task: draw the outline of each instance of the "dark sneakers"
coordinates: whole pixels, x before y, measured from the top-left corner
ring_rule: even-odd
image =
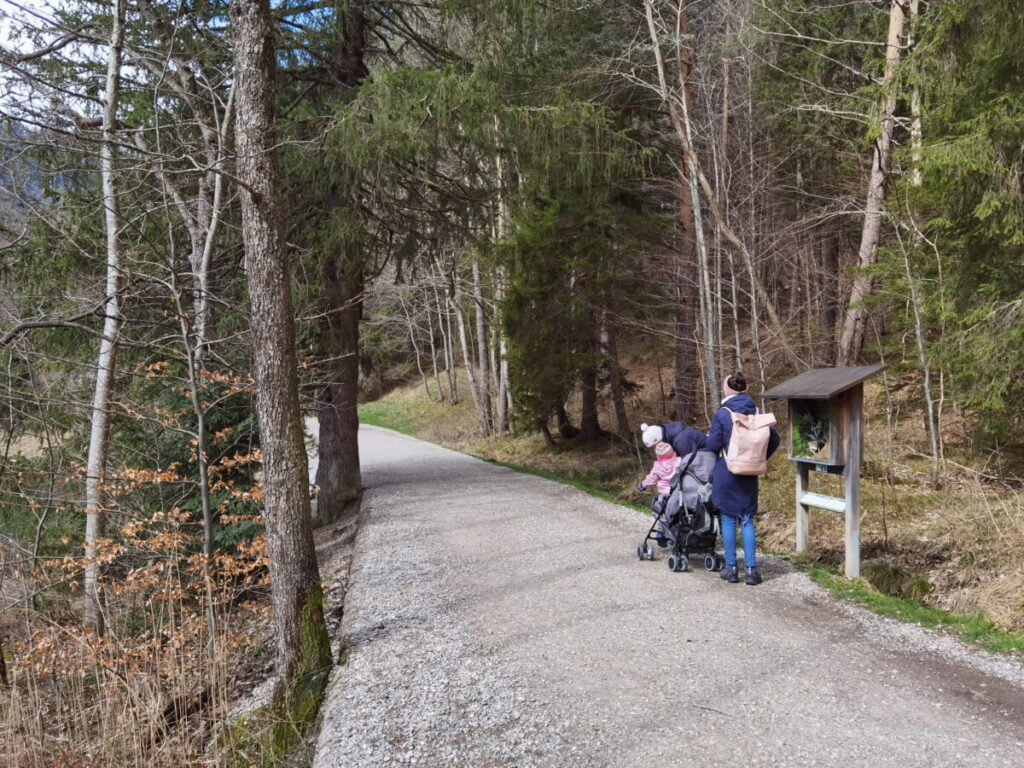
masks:
[[[756,566],[746,567],[745,584],[750,585],[757,585],[762,584],[763,580]]]
[[[720,578],[730,583],[738,583],[739,580],[738,575],[738,571],[736,566],[728,566],[727,564],[720,574]]]

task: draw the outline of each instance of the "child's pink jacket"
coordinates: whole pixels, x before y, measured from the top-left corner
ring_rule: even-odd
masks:
[[[660,457],[655,461],[650,473],[643,479],[643,485],[649,486],[657,482],[657,489],[659,493],[666,493],[670,490],[671,480],[680,466],[681,458],[673,453],[672,456]]]

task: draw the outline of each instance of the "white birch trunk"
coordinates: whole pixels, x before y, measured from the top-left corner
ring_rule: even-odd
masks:
[[[121,221],[116,184],[116,122],[124,28],[124,0],[114,0],[103,109],[100,157],[107,259],[103,335],[100,342],[91,414],[90,436],[86,468],[86,513],[84,590],[86,598],[84,621],[100,635],[105,632],[105,622],[99,583],[99,568],[97,542],[104,534],[106,494],[103,490],[108,453],[109,409],[119,335],[122,321],[121,308],[123,277],[123,254],[120,236]]]
[[[922,172],[920,166],[922,158],[923,138],[921,123],[922,115],[921,92],[920,85],[915,78],[911,92],[911,119],[910,126],[912,166],[911,179],[913,186],[920,186],[923,181]],[[910,20],[907,44],[908,49],[912,50],[916,42],[918,25],[920,17],[920,0],[909,0],[909,16]]]

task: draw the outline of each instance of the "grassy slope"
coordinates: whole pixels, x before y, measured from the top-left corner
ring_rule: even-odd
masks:
[[[819,510],[811,513],[811,554],[799,562],[830,592],[883,614],[951,632],[990,649],[1024,652],[1024,583],[1024,493],[995,493],[965,479],[947,483],[945,490],[933,491],[924,484],[927,462],[899,440],[912,443],[918,422],[913,414],[895,428],[896,445],[890,453],[884,422],[869,421],[865,442],[866,459],[862,482],[862,579],[852,584],[842,579],[843,523],[841,516]],[[475,411],[468,397],[456,405],[430,402],[420,384],[412,384],[360,408],[360,421],[395,429],[525,471],[569,483],[607,499],[645,510],[649,499],[631,489],[647,470],[651,457],[641,453],[625,455],[608,444],[578,445],[573,440],[558,441],[553,449],[537,435],[481,439],[477,431]],[[762,548],[785,557],[793,552],[795,535],[793,508],[794,480],[791,464],[779,451],[762,486],[759,532]],[[812,489],[842,497],[840,478],[815,474]],[[656,407],[639,402],[633,421],[660,421]],[[869,392],[867,412],[876,412],[881,395]],[[896,479],[890,484],[884,475],[891,466]]]

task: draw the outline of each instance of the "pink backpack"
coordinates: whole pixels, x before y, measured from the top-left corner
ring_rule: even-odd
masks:
[[[728,470],[734,475],[755,476],[767,474],[767,450],[772,426],[776,424],[776,417],[770,413],[741,414],[726,408],[730,413],[732,421],[732,431],[730,441],[725,453],[725,459]]]

